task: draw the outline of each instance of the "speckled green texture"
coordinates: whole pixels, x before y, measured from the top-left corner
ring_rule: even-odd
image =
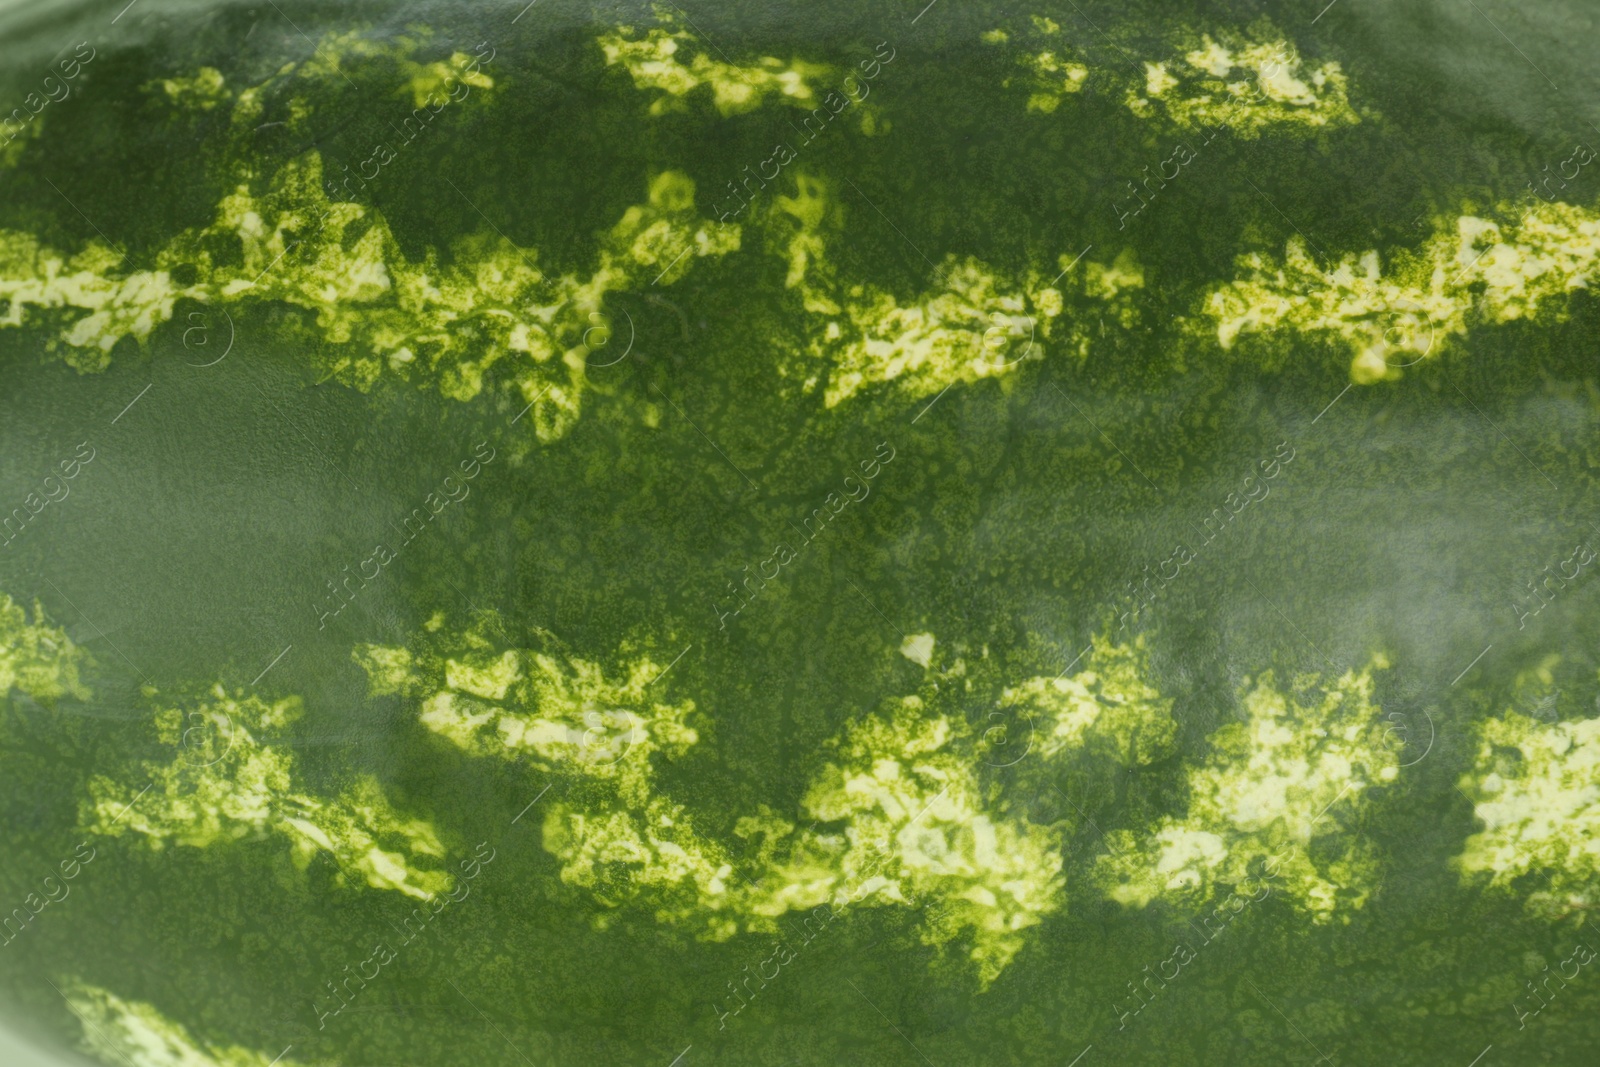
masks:
[[[1593,575],[1600,407],[1593,294],[1600,220],[1581,77],[1531,14],[1425,5],[974,4],[634,5],[174,5],[145,0],[71,25],[97,52],[46,107],[68,33],[25,31],[3,88],[29,118],[0,128],[0,1004],[9,1023],[51,1047],[133,1067],[711,1065],[1471,1064],[1592,1062],[1600,981],[1581,960],[1599,885],[1600,655]]]

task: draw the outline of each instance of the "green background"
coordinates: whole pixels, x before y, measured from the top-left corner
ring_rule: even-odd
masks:
[[[858,186],[894,223],[846,197],[850,225],[831,262],[909,299],[928,288],[927,263],[953,252],[1017,274],[1083,248],[1134,247],[1147,272],[1138,329],[1107,326],[1084,363],[1053,355],[999,384],[958,385],[931,410],[886,393],[828,410],[774,373],[795,334],[779,261],[758,248],[701,263],[659,303],[622,295],[639,333],[637,358],[601,371],[572,432],[544,447],[509,424],[519,405],[496,393],[464,404],[391,382],[364,393],[316,380],[274,308],[234,311],[235,346],[223,364],[196,370],[176,320],[90,376],[43,357],[43,330],[0,330],[0,499],[18,499],[82,439],[98,458],[0,560],[0,589],[45,608],[95,655],[94,700],[18,711],[37,740],[0,754],[0,887],[17,899],[70,845],[87,774],[135,757],[161,760],[138,686],[246,685],[289,643],[264,690],[306,698],[295,753],[312,788],[358,766],[450,835],[499,849],[470,905],[451,909],[332,1033],[310,1034],[305,1000],[400,912],[383,894],[317,892],[330,875],[313,865],[306,892],[288,896],[272,877],[278,842],[157,853],[121,837],[0,960],[0,987],[18,1030],[65,1047],[79,1026],[42,978],[69,973],[158,1008],[206,1041],[340,1064],[587,1063],[688,1064],[1066,1064],[1092,1043],[1084,1063],[1469,1063],[1593,1063],[1600,980],[1587,973],[1521,1033],[1507,1004],[1539,966],[1567,955],[1574,932],[1525,918],[1518,898],[1464,888],[1449,863],[1476,824],[1455,783],[1472,759],[1469,723],[1510,704],[1516,676],[1556,653],[1563,714],[1590,715],[1598,695],[1594,590],[1579,586],[1519,633],[1507,602],[1524,581],[1592,535],[1597,410],[1594,301],[1580,293],[1565,323],[1474,330],[1399,382],[1356,389],[1312,426],[1349,379],[1342,347],[1280,337],[1277,367],[1184,348],[1174,323],[1251,248],[1278,254],[1295,227],[1332,254],[1418,245],[1417,217],[1516,197],[1535,172],[1594,134],[1593,4],[1482,5],[1514,47],[1467,3],[1391,4],[1265,4],[1270,19],[1310,57],[1339,60],[1376,121],[1310,139],[1220,140],[1121,235],[1106,202],[1165,146],[1116,99],[1083,97],[1046,120],[1024,112],[1007,53],[979,44],[980,32],[1049,13],[1093,64],[1162,54],[1169,25],[1243,27],[1260,4],[943,2],[911,26],[918,5],[819,3],[695,8],[693,21],[730,53],[853,61],[887,38],[899,52],[872,97],[893,125],[883,138],[842,127],[804,153],[807,169]],[[886,697],[915,690],[921,672],[896,653],[903,632],[987,646],[1020,676],[1055,673],[1105,622],[1107,606],[1284,439],[1299,453],[1268,499],[1246,511],[1149,613],[1155,685],[1177,701],[1181,755],[1088,796],[1060,783],[1104,828],[1139,827],[1235,709],[1239,683],[1263,669],[1341,671],[1388,651],[1382,704],[1438,731],[1432,748],[1347,835],[1369,834],[1384,860],[1383,888],[1349,925],[1314,927],[1283,900],[1254,906],[1123,1032],[1109,1007],[1143,966],[1166,957],[1189,916],[1166,906],[1124,910],[1087,884],[1094,832],[1070,842],[1066,900],[988,991],[934,962],[902,913],[859,909],[724,1032],[709,1007],[766,939],[706,944],[626,909],[602,932],[517,812],[542,784],[514,767],[488,769],[431,740],[398,699],[370,698],[349,650],[361,642],[401,644],[433,614],[497,610],[512,628],[549,627],[583,656],[604,661],[631,634],[694,647],[670,678],[713,724],[691,756],[660,777],[717,840],[759,804],[792,810],[827,739]],[[244,78],[309,50],[297,33],[425,23],[466,51],[488,38],[506,88],[491,107],[457,114],[388,169],[370,197],[409,252],[482,228],[446,176],[548,269],[592,270],[596,241],[661,168],[694,176],[703,215],[732,171],[768,155],[778,105],[723,120],[704,105],[653,121],[625,73],[605,67],[593,38],[620,22],[649,23],[637,8],[544,1],[512,26],[519,4],[165,5],[146,0],[111,28],[117,5],[5,8],[4,100],[26,94],[63,40],[91,39],[102,53],[17,169],[0,173],[0,223],[73,248],[102,232],[136,258],[212,215],[218,118],[171,119],[137,87],[208,64]],[[484,437],[506,453],[356,606],[319,634],[309,604]],[[726,632],[710,601],[884,439],[899,450],[867,501],[846,513]],[[357,80],[320,89],[325,159],[363,159],[393,87]],[[661,391],[694,420],[640,417]],[[1489,642],[1493,649],[1459,687],[1450,680]],[[1594,203],[1588,170],[1566,198]],[[1032,817],[1063,817],[1046,794]]]

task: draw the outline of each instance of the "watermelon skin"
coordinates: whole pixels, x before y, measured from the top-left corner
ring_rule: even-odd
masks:
[[[1273,10],[1249,23],[1194,5],[899,10],[845,3],[714,12],[140,4],[121,11],[62,5],[9,11],[0,197],[0,724],[6,1020],[50,1061],[196,1065],[679,1062],[1063,1063],[1087,1047],[1125,1062],[1282,1061],[1302,1038],[1336,1055],[1428,1063],[1481,1051],[1587,1064],[1594,1004],[1581,978],[1536,1001],[1524,983],[1586,958],[1595,679],[1588,587],[1596,220],[1585,143],[1515,110],[1530,97],[1504,76],[1483,79],[1470,120],[1436,86],[1505,49],[1496,32],[1449,42],[1438,71],[1391,61],[1380,15]]]

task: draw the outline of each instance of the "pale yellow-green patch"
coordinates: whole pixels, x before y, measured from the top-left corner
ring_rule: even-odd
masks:
[[[652,794],[651,754],[658,752],[680,759],[699,738],[685,720],[695,709],[692,701],[669,703],[651,698],[647,691],[666,666],[646,654],[611,672],[591,661],[545,651],[497,648],[477,630],[460,635],[461,648],[450,654],[418,655],[400,648],[362,646],[355,658],[369,673],[373,695],[399,693],[417,698],[422,725],[472,755],[519,760],[532,755],[532,765],[547,773],[569,773],[586,779],[610,782],[629,803],[644,804]]]
[[[741,231],[739,225],[708,221],[697,214],[694,207],[695,183],[678,171],[664,171],[655,176],[650,183],[647,203],[628,208],[609,234],[603,249],[600,269],[588,285],[602,290],[640,284],[668,286],[686,274],[693,259],[724,256],[741,248]]]
[[[375,697],[397,694],[409,694],[415,676],[413,658],[409,650],[402,647],[364,645],[358,647],[353,654],[354,658],[367,674],[370,694]]]
[[[20,160],[30,141],[37,138],[41,131],[41,120],[37,118],[17,129],[15,120],[0,119],[0,169],[9,169],[15,167]]]
[[[1439,352],[1448,336],[1463,334],[1473,325],[1543,317],[1560,320],[1568,312],[1567,295],[1591,285],[1600,261],[1600,217],[1593,211],[1561,203],[1540,202],[1517,217],[1509,204],[1500,208],[1501,222],[1464,214],[1437,232],[1418,252],[1400,254],[1385,275],[1376,251],[1347,256],[1331,268],[1318,264],[1297,238],[1291,238],[1282,263],[1256,253],[1239,259],[1246,276],[1216,288],[1206,299],[1203,310],[1214,321],[1219,344],[1228,349],[1242,336],[1283,332],[1334,337],[1346,343],[1352,352],[1351,378],[1361,385],[1399,376],[1403,368]]]
[[[146,1002],[125,1000],[105,989],[79,982],[64,982],[62,991],[70,1009],[84,1026],[79,1045],[92,1056],[106,1064],[130,1064],[134,1067],[270,1067],[273,1063],[289,1067],[301,1061],[294,1057],[274,1059],[272,1053],[255,1051],[236,1046],[215,1046],[196,1039],[185,1027],[167,1018],[157,1008]]]
[[[138,270],[120,276],[110,274],[121,258],[102,244],[92,241],[82,252],[70,257],[41,245],[31,234],[0,229],[0,300],[6,304],[0,327],[19,326],[35,318],[62,325],[56,348],[67,345],[62,358],[80,371],[100,371],[110,364],[109,349],[125,335],[144,340],[156,326],[170,318],[179,290],[165,271]]]
[[[1085,64],[1064,58],[1058,45],[1035,52],[1024,52],[1015,59],[1021,73],[1003,79],[1002,86],[1007,87],[1020,84],[1031,91],[1026,106],[1029,111],[1050,114],[1057,110],[1066,97],[1081,92],[1091,72]],[[1034,15],[1031,19],[1031,31],[1022,31],[1025,37],[1048,38],[1059,36],[1060,26],[1050,19]],[[994,29],[981,35],[983,42],[1004,46],[1012,37],[1005,29]]]
[[[925,668],[929,667],[935,644],[935,636],[929,633],[922,633],[905,637],[899,651],[907,658]]]
[[[695,34],[686,29],[652,28],[642,37],[635,37],[633,28],[624,26],[598,39],[609,66],[620,66],[628,72],[637,88],[662,92],[649,106],[653,116],[685,108],[688,95],[703,87],[709,88],[714,105],[723,116],[752,111],[772,99],[799,107],[814,108],[817,102],[816,80],[829,74],[832,68],[795,59],[787,63],[768,55],[746,64],[734,64],[708,50]],[[671,15],[658,10],[670,25]]]
[[[789,266],[784,285],[789,288],[799,287],[804,296],[806,311],[831,315],[839,314],[839,305],[826,297],[821,285],[811,284],[832,271],[826,260],[827,233],[843,227],[843,211],[825,180],[799,170],[795,175],[796,191],[794,197],[779,195],[774,198],[772,216],[776,225],[769,228],[769,239],[774,251],[783,256]],[[812,278],[814,268],[819,278]]]
[[[452,104],[459,104],[496,88],[494,79],[482,71],[482,60],[456,51],[447,60],[421,64],[406,61],[403,66],[414,69],[407,86],[416,108],[428,106],[436,110]]]
[[[952,384],[1007,376],[1025,361],[1044,358],[1048,339],[1085,357],[1090,343],[1090,327],[1108,314],[1128,326],[1138,322],[1133,293],[1144,286],[1144,272],[1131,248],[1123,250],[1110,265],[1063,254],[1050,282],[1033,273],[1021,279],[1009,279],[976,260],[949,257],[933,273],[930,290],[906,302],[870,282],[840,277],[827,256],[828,245],[843,231],[844,214],[826,180],[802,172],[795,175],[796,195],[775,197],[764,228],[768,249],[788,262],[786,285],[802,298],[805,351],[780,373],[814,383],[828,369],[825,403],[833,407],[873,387],[889,383],[914,399],[936,395]]]
[[[695,709],[692,701],[669,703],[652,695],[667,665],[648,655],[622,656],[610,667],[556,651],[553,636],[543,633],[544,649],[503,648],[490,635],[502,626],[497,618],[486,617],[468,631],[447,634],[432,651],[363,645],[354,656],[368,672],[374,695],[399,694],[416,700],[422,725],[473,756],[526,763],[543,774],[565,776],[575,785],[563,800],[545,802],[544,847],[561,861],[562,881],[586,890],[611,910],[627,904],[651,908],[659,921],[697,924],[706,936],[722,939],[737,931],[737,923],[716,913],[733,903],[726,880],[733,869],[720,847],[699,838],[684,807],[655,793],[653,755],[682,758],[699,738],[685,720]],[[609,910],[596,913],[595,923],[605,927],[613,916]]]
[[[1146,75],[1146,92],[1151,96],[1160,96],[1176,86],[1180,83],[1167,72],[1165,63],[1144,63]]]
[[[985,985],[1000,974],[1024,943],[1024,932],[1061,906],[1060,860],[1055,833],[1046,827],[994,817],[986,812],[970,753],[955,751],[964,728],[945,716],[929,715],[919,697],[905,697],[886,716],[875,715],[853,723],[802,801],[808,817],[840,828],[804,830],[790,840],[787,858],[772,864],[746,893],[751,930],[778,931],[777,919],[788,912],[826,905],[834,909],[857,905],[930,907],[920,933],[926,944],[943,946],[963,938],[971,944],[968,953]]]
[[[1143,268],[1139,263],[1134,249],[1130,246],[1122,250],[1114,261],[1109,265],[1090,260],[1083,262],[1084,291],[1086,296],[1114,303],[1130,291],[1144,288],[1145,280]]]
[[[562,436],[580,412],[591,342],[605,344],[603,302],[609,291],[651,284],[671,285],[703,257],[719,257],[739,248],[740,227],[707,221],[694,213],[694,183],[678,172],[664,172],[651,179],[646,202],[628,209],[602,240],[599,267],[590,278],[546,275],[537,268],[537,255],[494,233],[459,238],[447,259],[429,251],[420,262],[405,257],[380,214],[359,203],[329,199],[323,187],[320,157],[313,151],[280,167],[268,192],[258,197],[244,184],[221,200],[215,223],[177,236],[156,258],[157,269],[117,273],[120,257],[96,242],[71,259],[41,246],[31,235],[0,231],[0,295],[7,303],[0,325],[19,326],[35,318],[60,326],[52,345],[79,370],[102,370],[114,345],[127,336],[142,340],[169,318],[179,297],[211,304],[287,304],[307,311],[326,344],[306,352],[324,375],[365,391],[386,378],[429,381],[447,398],[466,401],[480,394],[490,369],[505,362],[542,441]],[[218,242],[234,244],[240,254],[224,262],[212,256]],[[192,269],[193,284],[178,285],[173,275]]]
[[[735,834],[747,843],[736,858],[720,845],[707,844],[688,827],[682,810],[657,797],[644,810],[580,812],[561,806],[546,821],[547,844],[564,860],[563,878],[592,887],[609,903],[638,898],[653,907],[658,918],[699,927],[699,936],[720,940],[739,932],[769,934],[789,932],[785,917],[795,912],[838,914],[852,906],[897,907],[912,911],[925,943],[945,948],[960,945],[985,986],[1001,972],[1024,943],[1025,932],[1060,906],[1060,861],[1056,831],[986,811],[970,732],[959,721],[930,711],[919,696],[896,701],[887,712],[855,722],[837,742],[802,800],[799,822],[811,822],[805,829],[765,807],[736,821]],[[937,670],[940,685],[960,686],[968,670],[960,659]],[[909,643],[933,660],[933,636],[925,633]]]
[[[1027,931],[1063,905],[1058,828],[1033,824],[990,805],[978,772],[985,761],[967,726],[911,695],[847,727],[804,795],[798,820],[787,819],[765,807],[736,821],[737,851],[702,834],[689,810],[658,790],[652,757],[682,758],[698,737],[684,722],[693,705],[650,699],[662,667],[650,657],[623,658],[610,668],[551,650],[556,640],[541,632],[542,651],[503,648],[493,637],[501,625],[490,618],[428,652],[371,646],[356,651],[376,694],[398,694],[417,701],[422,724],[473,755],[528,763],[543,774],[567,777],[566,795],[544,804],[544,847],[561,862],[561,878],[604,906],[594,921],[606,927],[624,907],[649,911],[658,921],[686,927],[703,939],[724,940],[739,933],[778,934],[790,912],[868,906],[913,910],[924,942],[945,949],[959,946],[985,985],[998,976],[1024,944]],[[1118,763],[1145,763],[1171,753],[1171,704],[1148,684],[1148,657],[1141,641],[1119,645],[1101,638],[1083,669],[1062,684],[1041,677],[1004,692],[1002,702],[1040,719],[1039,761],[1103,741]],[[966,663],[936,664],[934,635],[916,634],[906,640],[904,654],[933,672],[932,693],[971,691]]]
[[[1209,35],[1201,36],[1198,46],[1164,62],[1146,63],[1143,84],[1126,90],[1127,105],[1140,117],[1163,116],[1183,129],[1198,130],[1223,126],[1242,139],[1251,140],[1268,133],[1301,133],[1356,124],[1361,118],[1349,101],[1346,80],[1337,61],[1314,66],[1307,64],[1293,47],[1264,24],[1247,36],[1227,36],[1220,42]]]
[[[158,83],[170,102],[179,107],[196,110],[210,110],[229,99],[232,95],[226,86],[224,77],[220,71],[212,67],[202,67],[191,76],[162,79]]]
[[[110,836],[141,835],[157,850],[169,844],[199,848],[272,834],[289,839],[295,864],[304,869],[320,850],[332,855],[343,876],[353,873],[370,886],[424,899],[450,888],[451,876],[436,868],[445,853],[429,822],[406,817],[391,806],[375,779],[359,777],[335,799],[325,799],[294,791],[294,759],[288,750],[257,739],[278,737],[302,712],[298,697],[269,703],[256,696],[232,697],[219,685],[201,702],[159,707],[154,717],[161,740],[179,749],[171,764],[144,763],[120,782],[101,775],[93,778],[81,818],[87,831]]]
[[[1023,47],[1016,59],[1020,72],[1003,80],[1004,87],[1019,85],[1029,91],[1025,109],[1042,114],[1055,113],[1066,98],[1092,87],[1098,92],[1121,92],[1128,107],[1141,118],[1160,118],[1190,131],[1224,126],[1241,139],[1253,139],[1268,133],[1300,133],[1355,124],[1361,117],[1349,101],[1346,78],[1337,62],[1307,65],[1291,45],[1267,23],[1259,22],[1244,34],[1220,34],[1220,41],[1209,35],[1181,34],[1173,41],[1178,54],[1143,62],[1141,74],[1130,79],[1120,64],[1104,72],[1063,56],[1059,26],[1050,19],[1032,16],[1031,27],[1017,31],[1032,44]],[[982,36],[987,43],[1004,45],[1012,39],[1005,30],[992,30]]]
[[[598,901],[612,908],[639,901],[651,909],[658,922],[699,926],[710,940],[725,940],[739,930],[738,921],[725,913],[738,899],[728,881],[734,870],[724,849],[699,837],[683,807],[657,795],[638,805],[612,805],[584,808],[564,803],[552,804],[543,825],[545,848],[562,861],[561,880],[589,890]],[[609,924],[611,916],[601,911],[593,919],[602,929]]]
[[[285,65],[279,72],[279,77],[292,74],[301,79],[320,81],[348,76],[344,66],[350,60],[385,58],[396,60],[408,74],[414,76],[422,72],[423,66],[410,58],[433,39],[434,32],[431,28],[414,25],[405,33],[392,36],[376,33],[369,29],[353,29],[340,33],[325,33],[312,48],[311,54],[302,61]]]
[[[1089,74],[1089,68],[1084,64],[1063,59],[1053,50],[1022,57],[1018,62],[1028,73],[1028,84],[1031,91],[1026,105],[1028,110],[1046,114],[1054,112],[1066,97],[1080,92]],[[1009,79],[1004,83],[1008,86],[1014,82]]]
[[[1001,705],[1025,713],[1031,725],[1029,754],[1047,760],[1082,748],[1094,737],[1103,738],[1113,749],[1122,765],[1148,764],[1170,756],[1175,748],[1176,724],[1171,715],[1172,701],[1149,684],[1150,666],[1144,636],[1140,635],[1130,643],[1116,644],[1104,636],[1095,636],[1085,667],[1073,676],[1037,677],[1002,692]]]
[[[890,293],[872,286],[855,286],[842,298],[843,315],[831,320],[840,330],[835,338],[824,335],[813,342],[826,350],[834,367],[824,399],[829,408],[878,383],[893,382],[917,397],[932,395],[957,382],[970,383],[1011,373],[1025,359],[1042,357],[1042,348],[1034,339],[1035,309],[1025,292],[998,276],[975,259],[950,257],[935,271],[932,290],[906,306]]]
[[[91,663],[89,655],[67,637],[64,629],[50,625],[41,605],[35,602],[31,622],[25,609],[5,594],[0,593],[0,700],[5,700],[15,689],[38,701],[49,701],[68,696],[81,700],[89,699],[90,692],[80,679],[80,671]]]
[[[1524,875],[1537,875],[1525,905],[1535,913],[1551,919],[1593,907],[1600,896],[1600,718],[1547,723],[1511,710],[1502,717],[1483,720],[1476,728],[1477,751],[1473,769],[1461,779],[1460,787],[1474,802],[1474,813],[1484,828],[1469,838],[1456,864],[1466,877],[1487,877],[1488,884],[1503,890],[1512,889]]]
[[[1029,299],[1038,313],[1037,323],[1039,335],[1057,345],[1060,350],[1072,352],[1080,362],[1087,359],[1094,338],[1103,334],[1103,322],[1108,319],[1130,329],[1138,325],[1141,316],[1135,293],[1144,288],[1144,271],[1133,248],[1127,246],[1109,264],[1064,253],[1058,257],[1059,276],[1041,289],[1039,277],[1030,274],[1027,284]]]
[[[210,110],[231,97],[234,101],[229,126],[240,146],[249,146],[268,101],[287,91],[280,117],[294,133],[306,133],[320,114],[302,90],[332,81],[344,82],[351,60],[390,60],[405,84],[424,72],[427,65],[410,58],[430,42],[434,31],[413,25],[407,32],[393,36],[368,29],[353,29],[340,33],[326,34],[312,44],[303,59],[287,61],[262,82],[229,91],[220,72],[204,66],[191,75],[156,80],[147,88],[159,91],[168,102],[182,109]]]
[[[1369,788],[1396,779],[1401,742],[1380,718],[1381,709],[1373,700],[1373,671],[1388,666],[1380,656],[1359,673],[1350,671],[1328,684],[1306,677],[1285,692],[1270,671],[1260,676],[1243,698],[1247,720],[1226,725],[1213,736],[1214,755],[1189,773],[1189,805],[1184,817],[1168,817],[1144,835],[1121,831],[1111,835],[1113,854],[1100,857],[1097,876],[1114,900],[1141,907],[1162,896],[1201,904],[1224,885],[1237,886],[1261,876],[1260,865],[1268,863],[1284,894],[1319,922],[1349,918],[1348,910],[1363,907],[1377,880],[1377,861],[1362,839],[1341,842],[1345,850],[1313,863],[1308,852],[1312,839],[1338,832],[1340,816]]]
[[[54,329],[45,347],[82,372],[104,370],[116,345],[128,337],[143,343],[184,298],[212,305],[276,304],[299,308],[324,344],[310,343],[297,324],[282,326],[323,376],[366,391],[383,380],[424,381],[452,400],[471,400],[498,374],[532,410],[528,421],[543,442],[561,437],[580,414],[592,347],[608,344],[613,327],[602,306],[609,291],[678,281],[702,258],[723,256],[739,247],[740,227],[707,221],[694,213],[694,183],[677,171],[652,177],[646,202],[629,209],[600,240],[599,267],[591,277],[548,275],[537,267],[538,254],[491,232],[464,237],[415,261],[404,255],[378,211],[347,198],[363,192],[354,159],[331,180],[315,150],[281,164],[254,160],[250,147],[270,104],[293,131],[304,132],[315,113],[300,83],[342,79],[351,59],[394,63],[406,96],[440,107],[446,76],[456,78],[455,97],[494,88],[479,55],[423,63],[412,58],[432,37],[426,29],[392,37],[355,29],[321,39],[305,59],[284,64],[272,77],[232,94],[231,130],[239,148],[215,159],[220,175],[236,184],[220,201],[212,224],[182,232],[138,269],[96,240],[74,254],[47,248],[30,234],[0,231],[0,326],[43,325]],[[212,108],[231,96],[219,72],[203,67],[195,75],[156,82],[171,102],[185,108]],[[398,167],[392,148],[381,146],[366,163]]]

